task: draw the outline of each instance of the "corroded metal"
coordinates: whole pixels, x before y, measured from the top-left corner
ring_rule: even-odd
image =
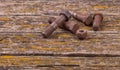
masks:
[[[43,37],[46,38],[50,36],[57,28],[58,26],[67,21],[70,19],[71,15],[69,12],[70,11],[65,10],[61,12],[59,17],[52,23],[51,23],[49,27],[48,26],[44,32],[42,32]]]
[[[101,13],[97,14],[93,14],[87,15],[89,14],[84,14],[72,12],[70,11],[71,14],[73,18],[74,18],[80,21],[86,25],[89,26],[93,25],[91,26],[93,26],[93,30],[96,31],[100,30],[100,24],[102,23],[103,19],[103,15]]]
[[[80,40],[81,38],[81,40],[86,38],[87,36],[87,31],[79,29],[76,31],[76,35]]]
[[[79,28],[79,24],[74,21],[70,21],[66,22],[64,26],[66,29],[67,31],[68,29],[71,33],[75,34],[76,32]]]
[[[90,26],[92,24],[93,20],[93,15],[86,14],[78,13],[77,13],[70,11],[70,12],[72,16],[72,17],[81,22],[88,26]]]
[[[62,26],[61,24],[59,27],[68,31],[69,31],[74,34],[80,39],[85,39],[87,36],[87,31],[81,30],[79,28],[79,24],[73,21],[67,21],[69,22],[65,22]],[[50,24],[54,21],[55,21],[56,18],[52,17],[50,17],[48,21]]]
[[[99,13],[100,14],[95,14],[94,17],[93,26],[93,30],[96,31],[100,30],[100,26],[103,20],[103,15]]]
[[[76,33],[76,32],[79,28],[79,24],[75,23],[77,22],[72,21],[68,21],[68,22],[63,23],[63,25],[59,25],[60,28],[67,30],[74,34]],[[50,24],[56,20],[56,18],[52,17],[50,17],[48,21],[49,23]]]

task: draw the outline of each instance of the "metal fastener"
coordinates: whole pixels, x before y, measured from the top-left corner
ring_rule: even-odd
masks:
[[[57,28],[58,26],[67,21],[70,19],[71,15],[69,12],[70,11],[64,10],[60,13],[60,15],[53,23],[52,22],[48,28],[45,28],[47,29],[43,32],[42,33],[43,37],[46,38],[50,36]]]
[[[82,40],[86,38],[87,36],[87,31],[79,29],[76,31],[76,36],[80,39]]]
[[[74,34],[76,33],[76,32],[79,28],[79,24],[74,21],[69,21],[67,22],[66,22],[64,26],[66,29],[67,30]]]
[[[99,13],[100,14],[95,14],[94,17],[93,26],[93,30],[96,31],[100,30],[100,26],[103,20],[103,15]]]
[[[93,15],[91,15],[87,14],[77,13],[70,11],[70,12],[72,16],[72,17],[81,22],[88,26],[90,26],[93,21]]]
[[[67,21],[69,22],[64,22],[63,25],[59,25],[59,27],[65,30],[67,30],[74,34],[76,33],[76,32],[79,28],[79,24],[73,21]],[[50,24],[56,20],[56,18],[54,17],[50,17],[48,21],[49,23]]]
[[[62,26],[61,24],[59,27],[68,31],[69,31],[74,34],[80,39],[85,39],[87,36],[87,31],[81,30],[79,28],[79,24],[73,21],[67,21],[69,22],[65,22]],[[50,17],[48,21],[50,24],[54,21],[55,21],[56,18],[52,17]]]

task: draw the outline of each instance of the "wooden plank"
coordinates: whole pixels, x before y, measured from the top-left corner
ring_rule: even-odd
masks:
[[[34,57],[36,56],[27,56],[29,57],[23,56],[1,56],[0,59],[3,61],[0,61],[1,65],[0,63],[0,66],[5,66],[3,65],[8,66],[28,66],[43,67],[49,67],[58,66],[62,66],[75,67],[73,66],[78,67],[79,67],[79,63],[81,62],[82,63],[83,62],[84,64],[83,60],[84,62],[84,58],[76,58],[62,57],[51,57],[47,56],[49,57],[40,56]],[[79,62],[77,61],[80,60]]]
[[[112,32],[114,31],[107,32],[109,33],[105,32],[100,32],[102,33],[98,32],[94,33],[95,32],[91,31],[87,39],[82,41],[79,40],[71,34],[69,33],[59,33],[54,35],[54,33],[50,38],[46,39],[42,38],[41,34],[39,33],[34,33],[36,34],[32,33],[1,33],[1,37],[0,38],[1,38],[0,43],[1,49],[0,47],[1,54],[14,54],[12,53],[19,54],[17,53],[22,54],[20,53],[25,54],[32,54],[30,53],[37,54],[43,54],[41,53],[45,52],[45,54],[49,54],[49,52],[52,52],[54,54],[58,53],[69,52],[74,52],[87,53],[91,52],[101,54],[101,53],[104,54],[110,53],[110,54],[114,53],[115,54],[119,54],[120,52],[119,53],[120,48],[119,50],[120,43],[119,45],[120,41],[119,35],[120,33],[118,31]]]
[[[64,6],[64,9],[67,9],[76,11],[92,13],[93,12],[101,12],[108,15],[119,15],[119,11],[117,10],[120,10],[119,5],[120,7],[119,3],[117,3],[118,1],[102,1],[104,0],[96,1],[84,1],[80,0],[79,2],[79,0],[75,1],[68,1],[70,0],[62,1],[60,0],[56,2],[57,1],[40,1],[42,0],[38,1],[25,1],[21,0],[23,1],[18,2],[20,1],[13,1],[13,3],[9,3],[9,0],[8,2],[4,2],[0,4],[1,6],[0,5],[1,10],[0,11],[1,11],[0,15],[39,15],[43,13],[47,13],[48,11],[48,10],[52,12],[56,11],[56,12],[60,11],[61,7],[62,9],[64,4],[65,5],[67,6]],[[109,4],[107,3],[109,2]],[[76,3],[73,3],[74,2]],[[97,5],[98,4],[100,5]],[[55,6],[57,7],[54,7]]]
[[[60,66],[56,67],[58,66],[52,67],[37,67],[27,66],[29,67],[25,66],[27,67],[15,66],[9,66],[5,67],[1,67],[2,70],[8,70],[6,69],[13,70],[79,70],[84,68],[76,67],[64,67]]]
[[[14,67],[10,66],[11,67],[7,66],[7,67],[0,68],[3,70],[9,69],[10,70],[107,70],[105,69],[114,70],[119,70],[120,68],[120,67],[111,67],[107,68],[103,67],[89,67],[85,68],[75,67],[22,67],[18,66],[20,67],[16,66],[15,67],[13,66]]]
[[[43,67],[47,67],[51,66],[49,67],[56,66],[66,66],[70,67],[68,66],[73,67],[71,66],[75,67],[73,66],[78,67],[107,67],[105,66],[111,67],[120,67],[120,57],[113,57],[115,58],[111,57],[86,57],[88,58],[82,57],[61,57],[57,56],[59,57],[44,56],[0,56],[0,59],[3,61],[0,61],[0,65],[2,66],[6,65],[4,66],[28,66]],[[113,66],[111,66],[111,62],[113,62],[112,65]],[[110,60],[111,59],[113,60]]]
[[[43,68],[44,69],[49,68],[54,69],[52,68],[57,68],[60,69],[58,68],[68,69],[66,68],[71,69],[82,69],[80,68],[90,70],[99,69],[97,70],[103,69],[103,70],[105,69],[114,68],[118,69],[120,66],[120,57],[113,57],[115,58],[111,57],[86,57],[88,58],[84,57],[61,57],[57,56],[59,57],[43,56],[1,56],[0,59],[1,60],[3,61],[0,61],[0,66],[1,66],[0,68],[20,68],[18,67],[25,69],[23,68],[28,69],[39,69]],[[112,61],[112,65],[111,67],[111,63]]]

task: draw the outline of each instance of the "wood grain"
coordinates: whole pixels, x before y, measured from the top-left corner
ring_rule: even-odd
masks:
[[[83,0],[32,0],[0,0],[0,70],[119,70],[120,68],[120,30],[120,1],[118,0]],[[48,39],[44,39],[41,34],[42,31],[49,25],[47,21],[50,17],[56,17],[58,16],[61,9],[66,9],[72,11],[91,14],[97,13],[101,13],[104,15],[104,19],[102,24],[101,25],[101,30],[96,32],[93,31],[92,27],[85,26],[84,24],[72,18],[71,21],[74,21],[80,25],[80,28],[88,31],[88,35],[86,39],[84,40],[79,40],[76,36],[65,30],[58,28]]]

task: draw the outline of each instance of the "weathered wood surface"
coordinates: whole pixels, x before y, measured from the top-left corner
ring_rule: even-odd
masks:
[[[3,70],[9,69],[10,70],[62,70],[119,70],[120,68],[120,30],[120,1],[118,0],[66,0],[0,0],[0,56],[0,69]],[[95,32],[93,31],[91,27],[88,27],[81,23],[73,19],[71,21],[75,21],[81,25],[81,29],[89,30],[88,31],[88,36],[86,40],[78,40],[77,37],[70,33],[64,30],[58,29],[47,39],[42,38],[41,33],[44,29],[48,26],[47,19],[52,16],[57,16],[61,9],[67,9],[73,11],[85,13],[93,13],[100,12],[104,14],[104,20],[101,29],[101,31]],[[83,54],[84,52],[86,56],[89,52],[92,56],[92,54],[97,54],[93,57],[84,57]],[[97,55],[99,55],[102,57],[94,57]],[[111,57],[116,54],[116,57]],[[101,56],[101,54],[105,55]]]
[[[120,57],[86,57],[88,58],[84,57],[56,57],[46,56],[48,57],[44,56],[1,56],[0,59],[1,60],[3,61],[0,61],[1,64],[0,65],[4,67],[0,67],[2,68],[6,68],[4,69],[10,68],[10,69],[18,67],[17,69],[19,70],[19,69],[21,70],[25,68],[29,69],[28,70],[32,68],[35,69],[40,69],[49,70],[50,67],[50,70],[54,69],[63,70],[61,69],[69,70],[67,69],[73,70],[77,70],[81,69],[86,70],[101,70],[101,69],[105,70],[114,69],[114,68],[119,70],[120,66]],[[7,66],[4,66],[5,65]]]

